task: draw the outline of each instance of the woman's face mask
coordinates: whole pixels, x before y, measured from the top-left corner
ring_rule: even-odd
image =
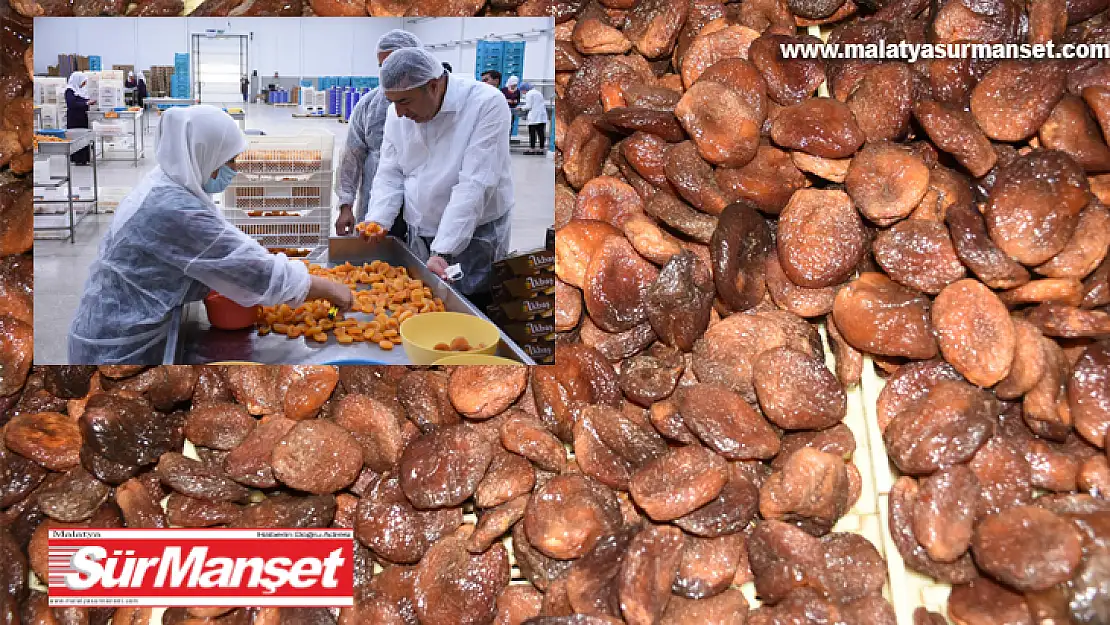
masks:
[[[229,166],[225,164],[216,173],[216,177],[206,179],[203,185],[203,189],[208,193],[219,193],[224,191],[231,183],[237,172]]]

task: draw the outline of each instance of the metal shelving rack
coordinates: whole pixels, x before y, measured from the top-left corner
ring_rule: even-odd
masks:
[[[105,124],[116,122],[125,123],[129,118],[131,123],[131,130],[128,134],[132,141],[132,150],[109,149],[105,141],[105,137],[118,137],[120,133],[105,131],[98,131],[97,136],[103,161],[131,161],[133,167],[138,167],[139,160],[145,156],[145,133],[140,121],[144,116],[144,110],[134,111],[127,110],[123,111],[89,111],[90,122],[95,121]],[[111,158],[107,155],[111,152],[131,153],[131,158]],[[113,113],[116,117],[107,117]]]
[[[75,229],[90,214],[97,214],[99,201],[96,149],[90,149],[93,178],[93,196],[91,200],[75,199],[74,193],[72,163],[69,158],[82,148],[93,146],[93,136],[90,130],[73,129],[68,131],[66,140],[57,142],[40,142],[38,146],[38,154],[48,157],[53,156],[65,156],[67,173],[64,178],[54,179],[49,183],[34,183],[35,189],[56,189],[65,184],[67,191],[65,200],[48,200],[36,198],[32,201],[35,206],[34,229],[37,238],[56,238],[54,237],[38,237],[38,232],[68,231],[70,243],[75,243]],[[62,213],[48,213],[39,211],[37,206],[48,206],[58,204],[67,204],[67,210]],[[51,221],[68,216],[68,225],[53,225]]]

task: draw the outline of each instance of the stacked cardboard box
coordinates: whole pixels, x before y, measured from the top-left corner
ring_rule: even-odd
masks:
[[[174,71],[174,66],[152,66],[149,72],[145,72],[149,94],[154,97],[169,97],[172,85],[172,78]]]
[[[511,257],[495,263],[493,269],[493,292],[494,303],[487,311],[490,319],[509,335],[515,342],[539,364],[554,364],[555,329],[554,324],[555,298],[554,251],[545,249]]]
[[[118,70],[122,71],[125,81],[129,74],[134,72],[134,65],[113,65],[113,70]]]

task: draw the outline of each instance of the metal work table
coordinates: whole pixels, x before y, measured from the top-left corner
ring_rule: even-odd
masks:
[[[231,119],[236,120],[241,130],[245,132],[246,128],[245,119],[246,119],[246,115],[245,111],[237,113],[227,112],[233,118]]]
[[[212,328],[208,322],[203,303],[193,302],[173,311],[163,364],[201,364],[224,361],[251,362],[270,364],[367,364],[400,365],[411,364],[400,342],[389,352],[367,343],[339,344],[331,333],[326,344],[303,338],[291,339],[279,334],[259,336],[254,328],[237,331],[225,331]],[[447,311],[461,312],[484,318],[484,314],[445,282],[436,276],[402,244],[392,237],[371,246],[357,237],[332,237],[329,243],[328,256],[319,263],[332,267],[348,262],[360,264],[381,260],[390,264],[407,268],[410,276],[422,280],[444,303]],[[503,332],[497,355],[531,365],[536,363]],[[373,317],[362,313],[348,313],[348,317],[368,319]]]
[[[195,104],[194,100],[190,98],[149,97],[144,100],[144,112],[149,113],[144,116],[147,130],[149,130],[149,120],[153,117],[157,119],[157,114],[165,108],[177,106],[191,106]]]
[[[33,199],[33,204],[40,205],[66,204],[68,208],[68,225],[59,226],[53,225],[40,225],[40,222],[49,222],[65,214],[34,214],[34,232],[68,231],[71,244],[75,243],[75,229],[91,213],[96,214],[98,203],[98,183],[96,153],[95,146],[90,151],[93,176],[93,196],[91,200],[74,199],[73,184],[73,167],[70,157],[78,151],[93,144],[93,137],[90,130],[82,129],[72,129],[67,131],[66,140],[55,142],[38,142],[38,154],[48,157],[53,156],[64,156],[66,164],[67,172],[66,177],[53,179],[50,183],[35,183],[34,188],[57,189],[65,184],[67,191],[66,200]],[[75,205],[83,205],[80,210],[75,209]]]
[[[145,155],[145,133],[140,126],[144,111],[97,111],[89,110],[90,123],[95,120],[104,123],[111,123],[117,120],[123,122],[130,118],[132,125],[131,135],[133,140],[132,153],[132,158],[108,158],[104,142],[104,135],[97,133],[103,158],[100,160],[107,161],[132,161],[134,167],[138,167],[139,159]],[[117,118],[110,118],[106,116],[111,113],[119,116]]]

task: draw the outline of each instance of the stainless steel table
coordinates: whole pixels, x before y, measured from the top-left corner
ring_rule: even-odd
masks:
[[[189,98],[149,97],[144,100],[144,111],[148,114],[144,116],[147,128],[149,131],[149,120],[153,117],[157,119],[158,112],[167,107],[178,106],[190,106],[196,103],[193,99]]]
[[[46,225],[42,223],[54,218],[56,214],[40,214],[36,211],[34,218],[34,232],[68,231],[71,244],[75,242],[75,229],[90,213],[96,214],[98,204],[98,182],[96,152],[91,131],[86,129],[71,129],[66,132],[66,141],[38,142],[38,153],[47,157],[54,156],[61,156],[65,158],[67,172],[65,178],[57,178],[48,183],[35,183],[33,187],[55,189],[65,184],[67,191],[66,200],[56,200],[34,199],[32,204],[47,206],[57,204],[67,204],[68,225],[59,226],[53,225]],[[70,158],[74,153],[86,147],[91,147],[91,164],[93,176],[93,198],[89,200],[75,200],[73,190],[73,166]],[[79,211],[74,207],[81,204]]]
[[[95,111],[89,110],[90,122],[97,121],[104,123],[111,123],[117,120],[123,122],[130,118],[132,126],[131,134],[133,139],[132,158],[109,158],[105,147],[103,134],[98,134],[103,161],[132,161],[134,167],[138,167],[139,159],[145,155],[145,131],[139,127],[145,111]],[[110,113],[115,114],[119,118],[110,118],[106,116]]]
[[[291,339],[279,334],[259,336],[255,330],[225,331],[212,328],[208,322],[203,304],[199,302],[177,308],[173,313],[163,363],[168,364],[201,364],[225,361],[240,361],[270,364],[367,364],[400,365],[411,364],[400,343],[392,350],[386,351],[367,343],[339,344],[331,334],[327,343],[320,343],[304,338]],[[486,318],[484,314],[445,282],[436,276],[401,243],[392,237],[371,246],[357,237],[333,237],[329,243],[328,257],[321,263],[332,267],[348,262],[359,264],[379,260],[408,269],[409,276],[422,280],[444,303],[446,310]],[[536,363],[502,331],[498,355],[531,365]],[[371,320],[372,316],[361,313],[348,313],[349,317]]]

